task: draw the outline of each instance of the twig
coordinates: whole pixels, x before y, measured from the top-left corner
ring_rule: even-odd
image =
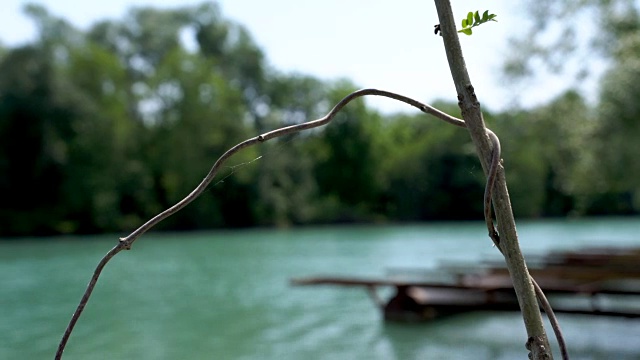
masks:
[[[341,109],[354,99],[369,95],[386,97],[406,103],[417,108],[421,111],[451,124],[461,127],[466,127],[464,121],[451,116],[430,106],[405,96],[386,91],[374,89],[364,89],[353,92],[344,98],[326,115],[319,119],[274,130],[246,140],[227,150],[214,164],[208,173],[198,186],[186,197],[171,207],[157,215],[135,230],[129,235],[120,239],[119,243],[102,258],[94,271],[93,275],[66,329],[57,349],[55,360],[61,359],[68,340],[90,297],[105,265],[118,253],[123,250],[130,250],[133,243],[142,235],[160,222],[179,211],[202,194],[217,174],[222,165],[232,156],[243,149],[268,140],[286,135],[321,126],[330,122]]]
[[[568,352],[565,340],[558,321],[552,308],[545,295],[543,291],[536,281],[532,277],[531,279],[539,301],[549,320],[557,340],[561,353],[562,358],[565,360],[569,360]]]
[[[462,120],[449,115],[428,105],[396,93],[374,89],[364,89],[352,93],[345,97],[325,116],[319,119],[274,130],[244,141],[231,148],[218,159],[203,180],[190,194],[170,208],[155,216],[126,237],[120,239],[119,243],[106,254],[98,264],[90,281],[66,329],[57,351],[55,359],[61,359],[68,340],[88,301],[106,264],[118,253],[123,250],[130,250],[133,243],[143,234],[165,219],[179,211],[202,194],[214,178],[224,163],[233,155],[243,149],[261,142],[289,134],[321,126],[329,123],[341,109],[354,99],[364,96],[370,95],[386,97],[406,103],[417,108],[421,111],[456,126],[466,128],[466,123]],[[491,199],[501,155],[498,137],[494,133],[487,129],[488,134],[493,142],[493,155],[485,189],[484,202],[485,216],[488,226],[490,235],[500,250],[498,234],[493,225],[493,221],[491,217]],[[552,324],[557,323],[552,311],[547,311],[545,306],[545,311],[552,316]],[[547,305],[546,299],[540,290],[541,295]]]

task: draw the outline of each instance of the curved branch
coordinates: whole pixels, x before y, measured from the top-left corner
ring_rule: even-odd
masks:
[[[400,101],[417,108],[421,111],[451,124],[461,127],[466,127],[464,121],[451,116],[430,106],[405,96],[391,92],[375,89],[362,89],[349,94],[336,104],[332,110],[322,118],[295,125],[289,126],[268,132],[241,142],[226,151],[214,164],[200,184],[189,194],[179,202],[149,220],[126,237],[120,238],[119,243],[104,256],[98,264],[90,281],[64,333],[57,350],[55,360],[61,359],[69,338],[86,305],[105,266],[116,254],[123,250],[130,250],[133,243],[142,235],[160,222],[179,211],[201,195],[215,177],[222,166],[230,157],[243,149],[268,140],[286,135],[321,126],[330,122],[341,109],[354,99],[369,95],[386,97]]]
[[[391,92],[375,89],[362,89],[349,94],[340,101],[334,107],[328,114],[321,118],[299,124],[289,126],[274,130],[244,141],[231,148],[220,157],[215,163],[207,175],[202,181],[190,194],[170,208],[155,216],[126,237],[121,239],[121,241],[127,243],[128,247],[140,236],[160,222],[179,211],[202,194],[213,179],[224,162],[233,155],[244,148],[248,147],[260,142],[324,125],[330,122],[340,110],[353,100],[368,95],[381,96],[397,100],[408,104],[419,109],[423,112],[434,116],[444,121],[460,127],[466,127],[464,121],[451,116],[430,106],[405,96]]]
[[[123,250],[130,250],[133,243],[142,235],[160,222],[179,211],[201,195],[216,176],[219,170],[226,161],[235,154],[243,149],[264,141],[324,125],[330,122],[340,110],[353,100],[368,95],[385,97],[397,100],[417,108],[421,111],[456,126],[466,128],[467,126],[464,120],[458,119],[428,105],[402,95],[391,92],[375,89],[362,89],[349,94],[336,104],[332,110],[322,118],[274,130],[241,142],[226,151],[214,164],[200,184],[189,194],[179,202],[154,217],[125,237],[101,259],[67,327],[57,350],[55,360],[61,359],[68,340],[88,301],[106,264],[118,253]],[[490,170],[488,174],[484,197],[484,214],[490,236],[500,251],[498,232],[496,231],[491,214],[491,199],[501,155],[500,143],[498,138],[491,130],[487,129],[487,133],[493,144],[493,152]],[[564,343],[557,321],[549,304],[538,285],[534,282],[538,296],[545,310],[549,317],[564,354],[567,349],[562,347]]]

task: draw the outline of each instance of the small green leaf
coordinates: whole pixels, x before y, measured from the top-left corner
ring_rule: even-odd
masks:
[[[466,18],[462,20],[462,29],[457,31],[459,33],[463,33],[467,35],[472,35],[472,28],[479,26],[489,21],[493,21],[497,22],[496,18],[497,15],[489,13],[489,10],[485,10],[481,17],[479,11],[472,12],[468,12]]]

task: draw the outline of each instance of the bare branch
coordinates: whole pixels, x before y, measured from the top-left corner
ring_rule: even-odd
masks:
[[[88,301],[106,264],[118,253],[123,250],[130,250],[133,243],[143,234],[165,219],[179,211],[201,195],[217,174],[222,165],[232,156],[243,149],[264,141],[324,125],[330,122],[341,109],[354,99],[369,95],[386,97],[406,103],[418,109],[439,119],[459,127],[467,127],[465,122],[432,107],[402,95],[386,91],[374,89],[363,89],[350,94],[337,103],[327,115],[319,119],[274,130],[246,140],[227,150],[214,164],[200,184],[188,195],[178,203],[154,217],[124,238],[101,259],[65,331],[56,353],[56,359],[61,359],[68,340]],[[494,227],[491,215],[491,201],[493,188],[496,180],[501,156],[499,139],[493,132],[487,129],[487,133],[493,144],[493,153],[484,196],[485,219],[489,230],[489,234],[500,251],[498,234]],[[545,311],[551,316],[552,324],[558,324],[552,312],[545,307]],[[550,308],[540,289],[543,306],[545,304]]]
[[[331,111],[326,115],[319,119],[274,130],[244,141],[231,148],[218,159],[202,182],[187,196],[175,205],[159,214],[137,229],[128,236],[120,240],[127,243],[128,247],[140,236],[160,222],[183,208],[188,204],[201,195],[216,175],[219,169],[226,160],[242,149],[274,138],[321,126],[330,122],[341,109],[354,99],[368,95],[381,96],[397,100],[408,104],[417,108],[423,112],[430,114],[442,120],[460,127],[466,127],[464,121],[451,116],[430,106],[402,95],[386,91],[374,89],[361,89],[350,94],[337,103]]]
[[[327,115],[319,119],[274,130],[246,140],[227,150],[214,164],[208,173],[198,186],[182,200],[154,217],[125,237],[120,239],[120,242],[103,257],[97,266],[91,279],[67,327],[57,350],[55,359],[61,359],[68,340],[92,293],[105,265],[118,253],[123,250],[130,250],[133,243],[143,234],[165,219],[179,211],[201,195],[217,174],[222,165],[232,156],[243,149],[268,140],[286,135],[321,126],[330,122],[341,109],[354,99],[369,95],[386,97],[406,103],[417,108],[421,111],[451,124],[461,127],[466,127],[464,121],[451,116],[430,106],[405,96],[386,91],[374,89],[361,89],[350,94],[337,103]]]

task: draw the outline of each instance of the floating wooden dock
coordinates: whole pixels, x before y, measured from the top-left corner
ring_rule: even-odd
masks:
[[[429,281],[403,280],[395,278],[370,279],[364,278],[326,276],[291,279],[291,284],[297,286],[328,285],[350,287],[361,287],[367,290],[374,303],[381,309],[386,320],[397,321],[426,321],[445,316],[475,311],[519,311],[519,305],[507,270],[495,264],[488,263],[477,267],[465,267],[459,266],[454,269],[444,269],[450,281]],[[636,318],[640,317],[640,255],[640,249],[614,249],[600,248],[571,252],[551,253],[537,259],[530,272],[543,289],[549,298],[556,313],[561,313]],[[386,301],[380,298],[376,290],[381,287],[395,287],[395,294]]]

